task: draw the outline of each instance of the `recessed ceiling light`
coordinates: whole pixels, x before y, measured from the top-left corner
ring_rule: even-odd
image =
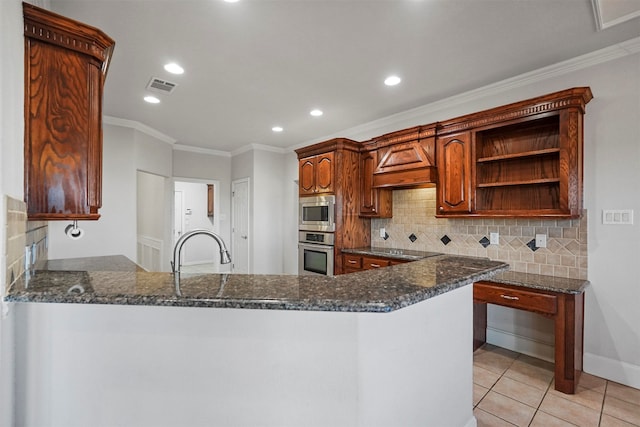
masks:
[[[230,3],[234,3],[240,1],[238,0],[224,0],[225,2]]]
[[[182,67],[175,63],[169,63],[165,65],[164,64],[164,69],[168,72],[172,73],[173,74],[182,74],[184,73],[184,69]]]
[[[310,111],[310,115],[318,117],[323,115],[323,113],[322,111],[318,109],[313,109],[315,110]]]
[[[385,85],[390,86],[394,86],[400,83],[401,82],[401,78],[395,75],[394,75],[387,77],[384,82]]]
[[[274,126],[273,128],[272,126],[272,131],[275,132],[282,132],[283,130],[283,128],[279,126]]]
[[[157,98],[153,96],[145,96],[144,99],[146,102],[154,104],[160,103],[160,100]]]

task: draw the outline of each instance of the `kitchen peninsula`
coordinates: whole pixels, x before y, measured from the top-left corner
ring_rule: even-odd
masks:
[[[431,425],[474,426],[472,410],[472,286],[465,286],[507,269],[509,265],[487,259],[442,255],[381,269],[333,277],[246,275],[183,275],[177,283],[172,274],[144,272],[123,256],[50,261],[9,291],[5,299],[16,312],[19,353],[27,356],[16,362],[20,399],[17,416],[27,425],[211,425],[293,425],[322,426]]]

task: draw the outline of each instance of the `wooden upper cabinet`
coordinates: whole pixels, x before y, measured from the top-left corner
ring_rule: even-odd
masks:
[[[378,164],[378,153],[376,149],[372,151],[363,151],[361,154],[359,179],[360,183],[360,216],[366,217],[387,218],[392,217],[392,189],[386,189],[374,188],[373,183],[374,171]]]
[[[593,98],[589,87],[577,87],[450,120],[439,124],[438,133],[438,165],[440,181],[438,215],[453,216],[460,214],[483,217],[536,217],[577,218],[582,214],[583,144],[583,118],[586,104]],[[471,159],[470,163],[464,161],[462,170],[458,171],[463,157]],[[471,205],[467,205],[467,193],[471,195]],[[463,148],[471,144],[471,150]],[[470,193],[465,190],[467,185],[470,189]]]
[[[456,213],[470,213],[472,208],[471,173],[471,137],[469,131],[444,137],[437,138],[438,166],[437,214]]]
[[[299,195],[314,195],[334,192],[334,153],[330,152],[299,159]]]
[[[115,42],[99,30],[23,2],[25,50],[25,198],[29,219],[48,220],[73,219],[94,220],[99,218],[98,210],[101,204],[102,150],[102,104],[103,86]]]

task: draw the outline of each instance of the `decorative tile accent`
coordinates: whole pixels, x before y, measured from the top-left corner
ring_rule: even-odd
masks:
[[[587,240],[587,210],[583,211],[581,218],[572,220],[556,220],[493,218],[436,218],[436,193],[434,188],[393,190],[393,217],[386,219],[372,219],[372,238],[371,245],[376,247],[432,251],[450,254],[484,257],[509,263],[513,271],[528,272],[578,279],[587,279],[588,263]],[[533,251],[526,245],[538,232],[547,234],[547,247],[540,251]],[[483,247],[477,243],[491,232],[500,232],[500,244]],[[391,237],[384,239],[373,231],[384,227]],[[420,238],[411,244],[403,236],[413,233]]]
[[[526,246],[530,248],[531,250],[535,252],[538,248],[535,244],[535,239],[533,239],[526,243]]]
[[[485,235],[479,242],[484,248],[488,247],[490,245],[490,241]]]
[[[383,238],[382,236],[383,240],[386,240],[390,237],[388,233],[385,232],[385,234]]]
[[[408,236],[410,237],[408,237],[411,242],[415,242],[417,240],[417,236],[414,236],[416,235],[412,233],[412,234]]]

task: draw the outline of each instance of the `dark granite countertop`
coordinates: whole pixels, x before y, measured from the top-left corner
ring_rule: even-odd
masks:
[[[510,271],[505,271],[494,276],[489,281],[502,284],[513,285],[554,292],[572,294],[578,294],[584,291],[586,287],[590,282],[587,280],[566,278],[544,275],[525,273]]]
[[[385,257],[395,259],[411,261],[442,255],[442,253],[434,252],[390,248],[370,247],[362,247],[358,248],[342,249],[341,252],[344,253],[369,256]]]
[[[354,312],[388,312],[402,308],[477,281],[490,279],[493,275],[508,268],[508,264],[483,258],[442,255],[386,268],[330,277],[320,276],[218,274],[182,274],[177,284],[172,273],[146,272],[123,256],[104,257],[49,261],[12,286],[5,297],[7,302],[33,302],[207,307]]]

